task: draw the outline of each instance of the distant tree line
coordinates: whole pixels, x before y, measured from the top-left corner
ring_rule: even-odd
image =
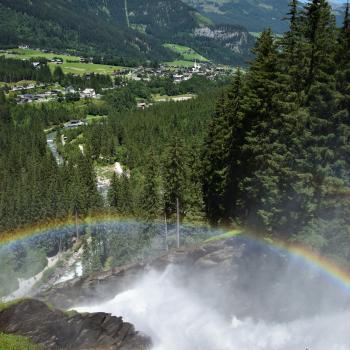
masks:
[[[32,80],[42,82],[50,82],[52,79],[51,73],[49,67],[45,64],[41,64],[36,68],[34,67],[32,62],[28,60],[7,59],[3,56],[0,56],[0,81],[7,83],[17,82],[23,80]]]

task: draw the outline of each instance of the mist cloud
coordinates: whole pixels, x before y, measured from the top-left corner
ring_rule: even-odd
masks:
[[[130,289],[118,295],[112,300],[97,305],[81,307],[77,311],[92,312],[106,312],[118,316],[122,316],[125,320],[134,324],[137,330],[144,332],[152,337],[154,344],[153,350],[306,350],[348,350],[350,346],[350,311],[322,313],[311,317],[301,315],[300,317],[288,322],[273,322],[264,320],[254,319],[248,315],[240,319],[233,314],[228,318],[211,306],[194,291],[179,281],[176,269],[169,266],[163,274],[152,271],[147,274]],[[199,289],[207,287],[204,285],[198,285]],[[213,299],[223,295],[212,295]]]

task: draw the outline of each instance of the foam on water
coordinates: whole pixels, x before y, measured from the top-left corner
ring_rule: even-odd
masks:
[[[234,316],[229,320],[215,310],[210,307],[194,293],[178,283],[170,268],[163,274],[151,272],[136,284],[134,288],[117,295],[113,300],[92,306],[78,308],[78,311],[91,312],[106,312],[118,316],[123,316],[124,320],[133,323],[137,329],[151,336],[154,344],[153,350],[306,350],[350,350],[350,312],[344,312],[333,314],[323,314],[310,318],[302,318],[286,323],[268,323],[261,320],[245,319],[238,319]]]

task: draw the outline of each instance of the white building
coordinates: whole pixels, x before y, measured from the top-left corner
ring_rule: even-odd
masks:
[[[80,97],[83,98],[96,98],[96,93],[94,89],[88,88],[84,90],[80,93]]]
[[[196,63],[198,62],[196,61],[195,61],[193,69],[192,67],[192,72],[195,73],[199,73],[201,69],[201,65]]]

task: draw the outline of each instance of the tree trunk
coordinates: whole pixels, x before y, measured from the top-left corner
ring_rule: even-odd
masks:
[[[177,226],[176,230],[177,236],[177,248],[181,247],[180,246],[180,215],[179,204],[179,200],[177,197],[176,201],[177,213]]]

